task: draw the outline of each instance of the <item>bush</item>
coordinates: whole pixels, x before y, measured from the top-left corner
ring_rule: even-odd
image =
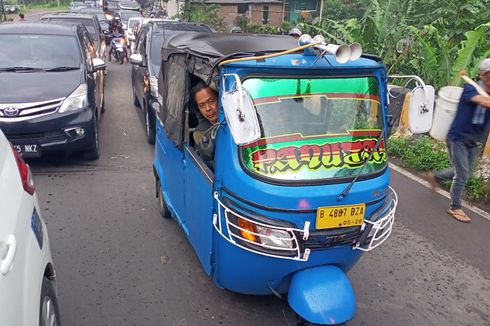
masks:
[[[440,170],[451,166],[444,144],[438,142],[427,136],[422,136],[409,139],[410,138],[390,138],[388,142],[388,148],[389,154],[401,159],[407,167],[413,168],[417,170],[424,171]]]

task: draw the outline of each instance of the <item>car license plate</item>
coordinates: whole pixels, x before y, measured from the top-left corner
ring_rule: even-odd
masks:
[[[317,209],[316,228],[319,229],[340,228],[343,227],[360,226],[364,223],[365,208],[365,204],[357,204],[359,205],[340,206],[324,207],[320,207]]]
[[[13,146],[15,150],[19,153],[24,157],[37,157],[41,156],[41,146],[37,144],[14,144]]]

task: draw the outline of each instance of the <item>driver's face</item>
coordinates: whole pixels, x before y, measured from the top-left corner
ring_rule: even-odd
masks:
[[[218,104],[217,97],[214,91],[210,87],[206,87],[196,92],[195,97],[196,102],[200,112],[211,124],[215,124],[217,122],[218,114]]]

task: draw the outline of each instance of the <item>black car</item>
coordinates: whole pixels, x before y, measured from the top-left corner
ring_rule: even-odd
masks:
[[[68,26],[38,23],[6,23],[0,25],[0,97],[0,127],[6,136],[25,157],[38,157],[47,152],[56,151],[83,151],[87,159],[97,159],[99,155],[98,119],[104,108],[104,90],[101,81],[106,63],[97,57],[92,39],[83,25]]]
[[[102,8],[79,8],[78,13],[84,14],[95,15],[99,23],[101,29],[105,36],[105,42],[107,46],[109,44],[111,39],[110,35],[111,33],[110,28],[110,24],[106,17],[106,16],[103,11]]]
[[[106,47],[105,36],[99,23],[97,17],[93,14],[65,13],[54,13],[41,17],[41,22],[53,22],[57,24],[81,24],[85,26],[93,40],[96,46],[96,52],[100,58],[105,58],[105,51]]]
[[[139,11],[125,10],[121,10],[115,15],[119,17],[120,17],[122,25],[123,30],[126,31],[129,18],[134,17],[142,17]]]
[[[172,21],[151,21],[140,30],[136,42],[136,47],[135,54],[131,55],[130,60],[132,64],[132,79],[133,101],[135,105],[142,108],[144,114],[146,134],[148,143],[153,144],[155,140],[155,113],[152,107],[157,102],[158,96],[158,77],[161,64],[161,48],[165,38],[177,32],[185,31],[192,32],[212,32],[212,30],[207,24]]]

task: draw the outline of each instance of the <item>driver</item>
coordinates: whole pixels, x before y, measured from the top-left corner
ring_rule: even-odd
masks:
[[[202,83],[200,83],[194,87],[193,91],[196,104],[199,111],[202,116],[199,120],[199,124],[198,125],[193,133],[193,136],[198,154],[205,160],[214,160],[214,145],[217,128],[218,110],[218,98],[216,92],[208,86]]]

